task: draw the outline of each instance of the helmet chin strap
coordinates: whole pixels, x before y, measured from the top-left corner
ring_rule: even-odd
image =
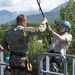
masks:
[[[67,27],[66,25],[65,32],[68,32]]]
[[[68,32],[67,27],[66,25],[65,31],[60,34],[62,34],[66,32]]]

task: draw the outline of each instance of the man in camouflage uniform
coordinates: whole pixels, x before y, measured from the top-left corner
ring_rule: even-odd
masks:
[[[10,60],[9,64],[10,62],[11,71],[11,75],[26,75],[26,63],[28,59],[27,56],[28,52],[27,48],[28,50],[28,43],[29,37],[33,36],[34,35],[38,34],[44,31],[45,31],[46,27],[46,22],[47,22],[45,17],[44,19],[39,27],[28,27],[25,25],[29,22],[28,21],[27,17],[22,14],[21,14],[17,17],[16,22],[17,20],[17,25],[12,28],[8,29],[5,33],[5,35],[3,41],[3,45],[2,46],[6,49],[8,49],[8,45],[10,48]]]

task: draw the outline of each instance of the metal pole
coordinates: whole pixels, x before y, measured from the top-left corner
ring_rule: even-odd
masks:
[[[72,73],[74,74],[72,75],[75,75],[75,59],[73,59],[73,64],[72,62],[73,66],[72,64],[73,69]]]
[[[1,75],[3,75],[4,74],[3,65],[1,65]],[[3,53],[2,51],[0,55],[1,57],[1,62],[3,62]]]

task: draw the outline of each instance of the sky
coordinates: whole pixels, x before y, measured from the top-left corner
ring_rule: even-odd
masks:
[[[34,12],[39,11],[39,8],[36,0],[0,0],[0,10],[4,10],[2,9],[8,10],[12,12],[16,11],[17,13],[26,12]],[[70,0],[40,0],[40,3],[43,11],[46,12],[47,12],[62,4]]]

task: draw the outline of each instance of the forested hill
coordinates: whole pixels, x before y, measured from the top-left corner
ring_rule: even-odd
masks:
[[[56,8],[51,11],[47,12],[44,12],[44,14],[47,18],[49,21],[49,22],[53,23],[56,18],[58,18],[59,20],[60,14],[59,16],[61,7],[64,7],[66,3],[65,3]],[[40,23],[41,22],[43,18],[41,12],[40,14],[34,15],[32,15],[28,16],[30,24],[31,23]],[[39,10],[39,12],[40,12],[40,11]]]

